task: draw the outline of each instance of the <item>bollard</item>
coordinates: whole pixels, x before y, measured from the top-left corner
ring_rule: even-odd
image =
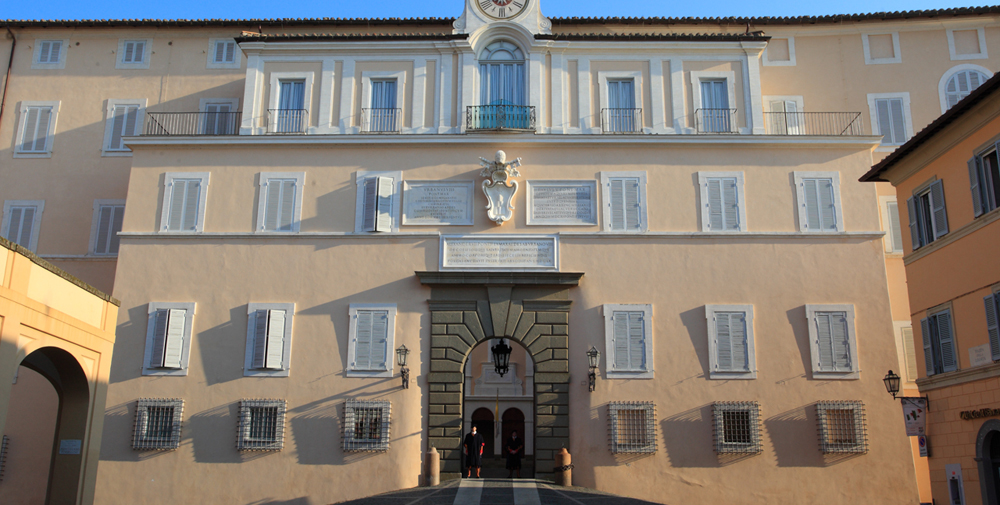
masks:
[[[440,484],[440,453],[432,446],[426,455],[426,486],[435,486]]]
[[[567,487],[572,486],[572,471],[571,456],[566,448],[562,448],[555,456],[555,483],[558,485]]]

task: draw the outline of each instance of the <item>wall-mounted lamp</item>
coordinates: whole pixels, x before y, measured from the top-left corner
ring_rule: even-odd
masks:
[[[596,380],[600,357],[600,353],[593,345],[587,353],[589,364],[589,391],[594,393],[596,386]]]
[[[408,389],[409,385],[409,370],[407,367],[407,357],[410,351],[406,347],[405,345],[401,345],[396,351],[397,363],[400,367],[403,389]]]
[[[499,339],[499,342],[491,348],[494,360],[496,373],[502,378],[509,370],[509,361],[512,349],[509,345],[505,344],[504,339]]]
[[[909,400],[917,400],[921,399],[925,401],[925,405],[929,411],[929,400],[926,396],[918,397],[903,397],[897,396],[900,389],[901,377],[893,372],[891,369],[883,379],[887,392],[892,395],[894,399],[899,399],[904,401]]]

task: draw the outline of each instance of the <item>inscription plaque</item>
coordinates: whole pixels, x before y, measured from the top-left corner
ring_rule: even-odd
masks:
[[[474,181],[404,181],[403,212],[402,225],[473,225]]]
[[[597,225],[596,181],[528,181],[528,210],[527,225]]]
[[[553,236],[475,236],[442,236],[441,241],[441,269],[542,270],[558,270],[558,239]]]

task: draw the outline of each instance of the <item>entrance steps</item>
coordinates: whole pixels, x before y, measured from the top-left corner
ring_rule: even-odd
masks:
[[[506,458],[499,456],[483,456],[483,464],[480,474],[482,478],[503,479],[508,477],[509,472],[506,468]],[[524,456],[521,461],[521,470],[520,474],[521,478],[534,478],[534,456]]]

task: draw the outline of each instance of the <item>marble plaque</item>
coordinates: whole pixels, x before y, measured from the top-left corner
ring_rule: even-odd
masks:
[[[573,225],[592,226],[597,225],[597,204],[596,200],[597,186],[596,181],[528,181],[528,208],[527,225]]]
[[[993,362],[991,351],[990,344],[984,344],[979,346],[971,347],[968,350],[970,361],[970,366],[974,367],[992,364]]]
[[[497,236],[442,236],[441,241],[441,269],[455,269],[474,270],[478,269],[499,270],[558,270],[558,239],[554,236]]]
[[[423,225],[427,226],[446,225],[473,225],[474,181],[404,181],[403,210],[402,225]]]

